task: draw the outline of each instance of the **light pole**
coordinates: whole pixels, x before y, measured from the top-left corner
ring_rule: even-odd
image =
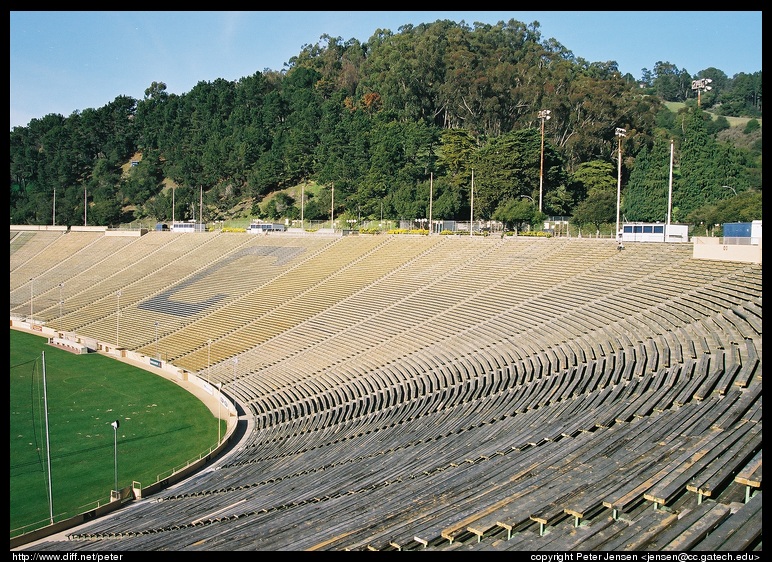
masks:
[[[433,171],[430,174],[430,184],[429,207],[429,214],[428,218],[429,230],[429,235],[431,235],[433,230],[432,222],[433,192]]]
[[[547,109],[538,111],[538,117],[541,121],[541,145],[540,168],[539,198],[539,212],[542,213],[543,189],[543,176],[544,154],[544,127],[545,121],[550,119],[551,110],[545,110]]]
[[[30,322],[32,322],[33,314],[33,295],[34,297],[33,288],[33,279],[35,278],[30,278]]]
[[[62,316],[62,311],[63,301],[62,292],[64,284],[62,281],[60,284],[59,282],[59,291],[60,295],[59,304],[59,311],[60,321]]]
[[[470,206],[470,237],[473,236],[473,227],[474,205],[474,168],[471,171],[471,183]]]
[[[118,472],[117,465],[117,430],[119,426],[119,420],[114,420],[111,424],[114,430],[114,489],[117,494],[118,490],[118,481],[117,476]]]
[[[199,214],[199,222],[202,226],[203,224],[203,185],[201,185],[200,188],[200,195]]]
[[[155,348],[156,356],[160,361],[160,356],[158,348],[158,332],[159,322],[155,320]]]
[[[208,354],[207,375],[207,381],[210,385],[210,376],[211,354],[211,339],[208,339],[207,343],[208,345]]]
[[[671,220],[672,198],[673,171],[674,151],[674,142],[671,138],[670,149],[669,179],[668,188],[668,203],[666,217],[666,230],[665,241],[667,241],[668,233],[670,226]]]
[[[217,383],[218,391],[218,429],[218,446],[221,441],[221,417],[220,419],[221,411],[221,396],[222,382]]]
[[[708,84],[712,83],[712,79],[706,78],[694,80],[692,82],[692,90],[697,91],[698,97],[698,107],[702,106],[701,105],[701,91],[709,91],[713,88]]]
[[[47,393],[46,371],[45,352],[42,352],[42,373],[43,391],[44,411],[45,415],[46,441],[47,466],[48,476],[49,515],[51,524],[54,524],[51,473],[51,462],[50,449],[49,426],[48,414]]]
[[[331,186],[331,209],[330,213],[331,219],[331,229],[334,233],[334,183],[332,183]]]
[[[233,361],[233,389],[230,394],[234,394],[236,390],[236,367],[239,363],[239,358],[234,356]],[[236,403],[235,399],[233,400],[235,406],[235,402]]]
[[[301,186],[301,232],[305,232],[304,225],[304,204],[305,198],[304,193],[305,181]]]
[[[626,129],[617,127],[615,130],[615,134],[618,139],[618,180],[617,193],[616,216],[616,222],[615,239],[619,240],[620,211],[621,193],[621,178],[622,156],[621,144],[622,138],[626,136]]]
[[[119,346],[119,337],[120,315],[120,299],[122,292],[118,290],[117,295],[117,303],[116,326],[116,348],[120,347]]]

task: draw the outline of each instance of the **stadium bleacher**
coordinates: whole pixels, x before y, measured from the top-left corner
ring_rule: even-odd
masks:
[[[164,360],[222,387],[239,405],[251,429],[229,453],[196,476],[68,531],[66,539],[44,539],[21,548],[33,550],[716,550],[761,550],[761,264],[695,260],[690,244],[629,243],[621,253],[610,240],[388,235],[329,237],[283,233],[266,237],[224,232],[181,234],[153,231],[135,238],[108,237],[96,232],[11,232],[11,317],[31,315],[52,329],[115,345],[119,321],[121,347]]]

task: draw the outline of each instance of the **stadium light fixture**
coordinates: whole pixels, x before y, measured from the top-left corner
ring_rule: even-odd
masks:
[[[550,119],[551,110],[543,109],[538,112],[538,117],[541,121],[541,145],[540,168],[539,197],[539,212],[542,213],[543,189],[543,177],[544,155],[544,127],[545,121]]]
[[[708,91],[712,90],[712,86],[708,85],[712,83],[712,79],[706,78],[701,79],[693,80],[692,83],[692,89],[697,91],[698,99],[698,107],[702,106],[701,105],[701,91]]]
[[[615,239],[619,240],[620,213],[621,191],[621,175],[622,153],[621,144],[622,146],[622,138],[626,136],[626,129],[617,127],[615,130],[615,134],[618,139],[618,178],[617,193],[616,216],[616,222]]]

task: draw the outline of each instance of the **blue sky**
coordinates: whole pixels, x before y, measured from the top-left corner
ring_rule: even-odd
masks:
[[[185,94],[199,82],[222,78],[232,81],[268,69],[280,71],[291,57],[297,55],[304,45],[319,43],[321,35],[367,41],[378,28],[398,33],[401,25],[427,23],[447,19],[472,25],[476,22],[492,24],[513,19],[528,24],[539,21],[542,40],[553,38],[576,55],[590,62],[617,61],[620,70],[639,79],[643,67],[652,70],[658,61],[667,62],[694,75],[713,66],[730,76],[761,71],[762,11],[306,11],[204,12],[200,11],[10,11],[10,127],[28,125],[29,121],[54,112],[66,116],[87,108],[100,108],[123,94],[139,100],[153,81],[166,83],[168,93]]]

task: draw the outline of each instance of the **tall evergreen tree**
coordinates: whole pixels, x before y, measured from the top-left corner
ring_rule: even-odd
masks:
[[[665,139],[656,139],[650,151],[645,145],[636,156],[634,167],[630,173],[628,183],[623,190],[622,212],[628,221],[658,222],[665,222],[667,217],[667,210],[670,173],[670,141]]]

